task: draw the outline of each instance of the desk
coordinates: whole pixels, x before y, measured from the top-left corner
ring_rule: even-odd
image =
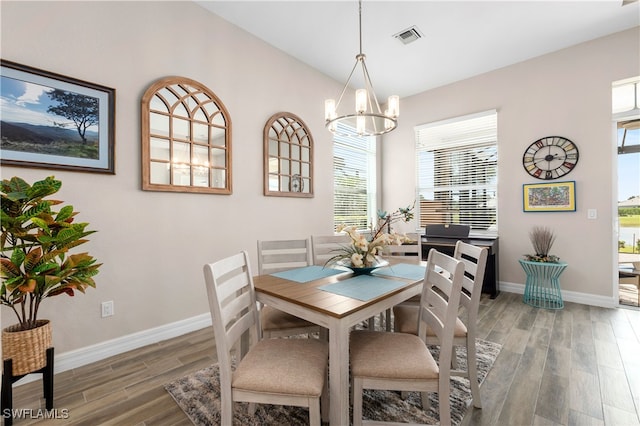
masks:
[[[347,270],[345,273],[315,280],[303,284],[270,275],[262,275],[254,277],[257,301],[305,319],[329,329],[329,360],[330,424],[334,426],[349,425],[349,333],[351,327],[391,308],[395,305],[421,293],[422,279],[418,280],[384,277],[405,282],[402,286],[388,293],[368,301],[361,301],[350,297],[342,296],[318,289],[318,287],[350,278],[355,276]],[[388,257],[391,265],[400,263],[419,264],[425,266],[427,262],[422,262],[415,258],[407,257],[396,258]]]
[[[460,240],[467,243],[481,247],[485,247],[489,250],[482,288],[482,293],[488,293],[492,299],[496,298],[499,293],[499,266],[498,261],[499,255],[498,251],[499,249],[498,238],[466,238]],[[457,239],[451,238],[428,238],[422,235],[422,252],[423,260],[426,260],[430,249],[433,248],[446,254],[453,256]]]

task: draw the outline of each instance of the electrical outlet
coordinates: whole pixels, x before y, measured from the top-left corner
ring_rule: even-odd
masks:
[[[107,302],[102,302],[101,307],[101,314],[102,318],[108,317],[114,315],[114,305],[113,301],[105,301]]]
[[[588,209],[587,212],[587,218],[590,219],[597,219],[597,209]]]

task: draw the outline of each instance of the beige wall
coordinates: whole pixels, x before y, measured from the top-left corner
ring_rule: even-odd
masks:
[[[18,175],[31,181],[53,174],[64,182],[59,198],[74,204],[80,219],[99,231],[85,247],[104,264],[97,278],[98,288],[72,299],[64,296],[44,302],[41,315],[54,321],[54,343],[59,354],[207,313],[201,265],[244,249],[249,251],[255,264],[256,239],[303,237],[332,230],[332,139],[323,127],[323,100],[342,89],[339,84],[188,2],[1,2],[1,58],[116,88],[116,176],[10,167],[2,168],[2,178]],[[492,108],[499,110],[501,280],[519,284],[525,281],[515,260],[530,251],[527,232],[533,224],[551,225],[560,234],[553,251],[571,264],[562,285],[568,290],[612,296],[613,259],[612,171],[613,155],[610,109],[610,83],[615,80],[638,75],[638,28],[402,100],[400,126],[382,142],[384,209],[395,209],[414,197],[414,125]],[[226,105],[233,123],[233,192],[232,196],[146,192],[140,190],[140,96],[154,80],[170,75],[186,76],[207,85]],[[290,111],[305,119],[315,138],[315,199],[299,199],[262,196],[262,129],[266,119],[278,111]],[[581,153],[579,166],[568,177],[577,182],[577,213],[522,214],[521,184],[530,182],[520,163],[524,148],[538,137],[559,133],[577,142]],[[116,316],[101,320],[99,305],[103,301],[114,300]],[[598,208],[599,217],[594,221],[586,220],[586,208]],[[2,324],[15,322],[7,309],[2,308]]]
[[[98,231],[85,246],[104,265],[96,279],[99,288],[73,298],[63,296],[48,300],[42,305],[42,317],[53,319],[56,351],[60,353],[181,320],[208,312],[201,265],[242,250],[248,250],[257,269],[256,239],[297,238],[332,232],[332,138],[324,127],[324,98],[341,91],[341,85],[189,2],[2,2],[2,58],[110,87],[116,88],[116,176],[9,167],[2,168],[2,178],[18,175],[31,181],[53,174],[64,182],[59,198],[73,204],[80,213],[79,218]],[[205,84],[223,101],[230,114],[233,127],[233,192],[232,196],[141,191],[140,100],[146,88],[159,78],[171,75],[185,76]],[[310,128],[315,140],[315,199],[302,199],[262,196],[262,129],[269,116],[280,111],[290,111],[301,117]],[[114,300],[115,317],[100,319],[100,301]],[[10,311],[2,307],[2,324],[15,323]]]
[[[401,204],[415,195],[414,126],[421,124],[491,109],[498,110],[498,149],[499,189],[498,206],[500,249],[500,281],[522,284],[526,277],[517,261],[532,250],[528,233],[534,225],[549,226],[558,236],[551,252],[570,264],[561,278],[562,290],[613,298],[614,276],[618,275],[613,253],[617,251],[617,238],[614,234],[616,214],[616,146],[611,117],[611,85],[613,81],[640,75],[640,30],[635,28],[511,66],[450,85],[402,99],[399,129],[386,137],[383,144],[383,192],[385,206]],[[532,178],[526,173],[521,163],[524,150],[535,140],[550,135],[564,136],[575,142],[579,149],[580,157],[578,165],[564,180],[576,180],[577,212],[524,213],[522,205],[522,184],[543,182]],[[597,209],[597,220],[587,220],[587,209]]]

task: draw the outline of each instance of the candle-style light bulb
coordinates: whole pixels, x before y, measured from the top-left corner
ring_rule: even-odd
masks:
[[[387,104],[388,108],[387,107],[386,115],[392,118],[397,118],[399,115],[399,97],[396,95],[391,95],[393,96],[389,96]]]
[[[335,100],[333,99],[329,99],[325,100],[325,121],[329,121],[335,118],[336,116]]]
[[[356,90],[355,100],[356,106],[355,104],[356,112],[360,114],[366,112],[367,110],[367,93],[366,89],[360,89]]]
[[[357,126],[356,129],[357,133],[361,135],[365,133],[366,127],[366,117],[364,116],[358,116],[357,119],[357,123],[356,121]]]

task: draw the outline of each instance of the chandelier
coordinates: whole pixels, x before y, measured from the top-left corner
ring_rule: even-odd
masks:
[[[353,134],[346,129],[354,129],[359,136],[375,136],[385,134],[396,128],[399,111],[399,96],[389,96],[387,103],[387,109],[383,113],[376,97],[367,68],[365,61],[365,56],[362,52],[362,0],[359,0],[359,42],[360,50],[356,57],[356,62],[336,103],[334,99],[325,99],[325,125],[333,134],[348,136]],[[346,112],[340,115],[340,107],[351,80],[360,65],[365,88],[357,89],[355,93],[355,109],[351,112]]]

